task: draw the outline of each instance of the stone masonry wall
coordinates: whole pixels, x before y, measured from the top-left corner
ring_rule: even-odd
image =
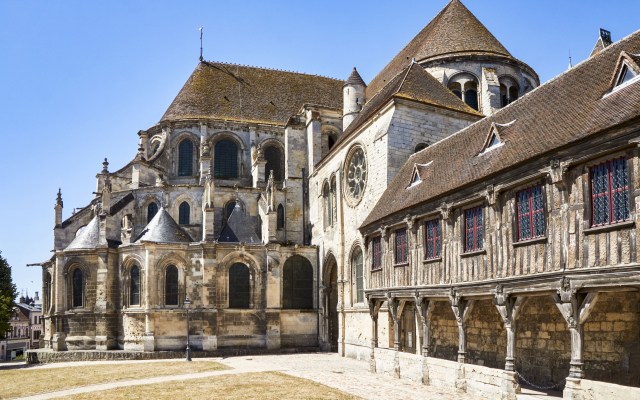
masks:
[[[506,332],[503,321],[492,300],[478,300],[475,304],[469,319],[467,330],[467,350],[468,362],[472,364],[481,365],[493,368],[504,369],[505,365],[507,342]]]
[[[456,361],[458,352],[458,329],[456,320],[453,312],[448,302],[443,301],[435,302],[434,311],[432,311],[431,334],[431,339],[432,357]]]

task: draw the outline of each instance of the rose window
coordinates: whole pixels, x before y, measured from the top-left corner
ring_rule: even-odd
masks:
[[[353,154],[349,161],[347,173],[347,180],[348,192],[351,198],[357,200],[362,196],[366,182],[367,172],[366,162],[363,150],[358,148]]]

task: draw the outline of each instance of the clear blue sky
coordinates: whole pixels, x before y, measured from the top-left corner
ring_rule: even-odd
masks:
[[[346,79],[354,65],[367,82],[446,5],[446,0],[398,1],[267,2],[263,1],[21,1],[1,0],[0,5],[0,199],[0,250],[12,266],[14,279],[19,289],[28,289],[30,295],[41,288],[41,269],[24,265],[49,259],[53,245],[54,204],[58,187],[62,188],[65,218],[91,200],[103,157],[108,157],[113,172],[134,157],[137,149],[137,131],[149,128],[158,121],[197,64],[199,53],[199,26],[204,26],[204,59],[297,71]],[[569,48],[575,62],[586,59],[595,43],[600,26],[611,31],[614,42],[640,28],[640,0],[585,1],[565,0],[527,2],[510,0],[462,0],[514,56],[534,67],[543,82],[567,69]]]

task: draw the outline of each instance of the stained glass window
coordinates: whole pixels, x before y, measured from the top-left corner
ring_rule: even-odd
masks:
[[[265,170],[265,181],[270,177],[270,171],[273,171],[273,176],[275,181],[282,181],[282,154],[279,148],[275,146],[269,146],[264,151],[264,157],[266,161]]]
[[[426,244],[425,259],[431,259],[440,257],[441,240],[441,236],[440,225],[439,220],[436,219],[425,222],[425,240]]]
[[[600,226],[629,220],[629,206],[627,165],[626,158],[622,157],[617,159],[600,164],[591,168],[592,206],[592,226]]]
[[[147,223],[148,223],[154,218],[158,211],[158,207],[156,203],[154,202],[153,202],[148,205],[148,214]]]
[[[347,190],[352,199],[357,200],[362,196],[366,182],[367,174],[367,167],[364,152],[360,147],[354,152],[349,161],[347,173]]]
[[[352,257],[352,267],[354,271],[355,275],[356,291],[356,303],[364,302],[364,287],[363,266],[363,252],[358,248],[354,253]]]
[[[395,249],[395,258],[396,264],[402,264],[407,262],[407,233],[406,228],[402,228],[395,231],[395,240],[396,244]]]
[[[377,237],[372,240],[372,254],[373,252],[372,269],[375,270],[380,269],[382,266],[382,256],[381,241],[381,237]]]
[[[250,308],[250,272],[248,266],[242,263],[235,263],[230,267],[229,274],[229,308],[245,309]]]
[[[475,207],[465,211],[465,252],[468,252],[483,249],[483,211],[482,207]]]
[[[224,139],[217,142],[215,146],[214,163],[214,178],[220,178],[233,179],[238,177],[238,150],[236,144],[230,140]]]
[[[76,269],[73,274],[73,307],[83,307],[83,290],[84,286],[83,277],[83,273],[81,269]]]
[[[180,204],[179,209],[179,224],[189,224],[190,222],[190,208],[189,204],[185,201]]]
[[[178,270],[175,265],[171,265],[166,269],[165,290],[165,305],[178,305]]]
[[[284,229],[285,219],[284,212],[284,208],[282,204],[280,204],[277,209],[277,229]]]
[[[313,269],[310,263],[305,257],[295,255],[289,258],[285,263],[283,269],[283,308],[288,309],[313,309]]]
[[[193,144],[190,140],[186,139],[180,143],[179,148],[179,159],[178,176],[189,176],[193,175]]]
[[[518,217],[518,224],[519,240],[525,240],[544,236],[544,221],[542,187],[538,185],[516,193]]]
[[[130,305],[140,305],[140,271],[138,266],[134,266],[131,271]]]

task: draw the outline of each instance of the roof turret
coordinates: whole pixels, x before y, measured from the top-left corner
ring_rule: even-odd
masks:
[[[181,228],[162,206],[154,217],[148,224],[135,241],[135,243],[147,242],[166,243],[188,243],[193,241],[189,235]]]
[[[99,217],[96,212],[96,214],[94,217],[75,238],[65,250],[89,249],[93,249],[97,248],[99,244],[100,230],[100,224]]]
[[[367,86],[357,71],[355,67],[354,67],[352,72],[350,76],[348,78],[344,86],[349,85],[359,85],[365,87]]]

